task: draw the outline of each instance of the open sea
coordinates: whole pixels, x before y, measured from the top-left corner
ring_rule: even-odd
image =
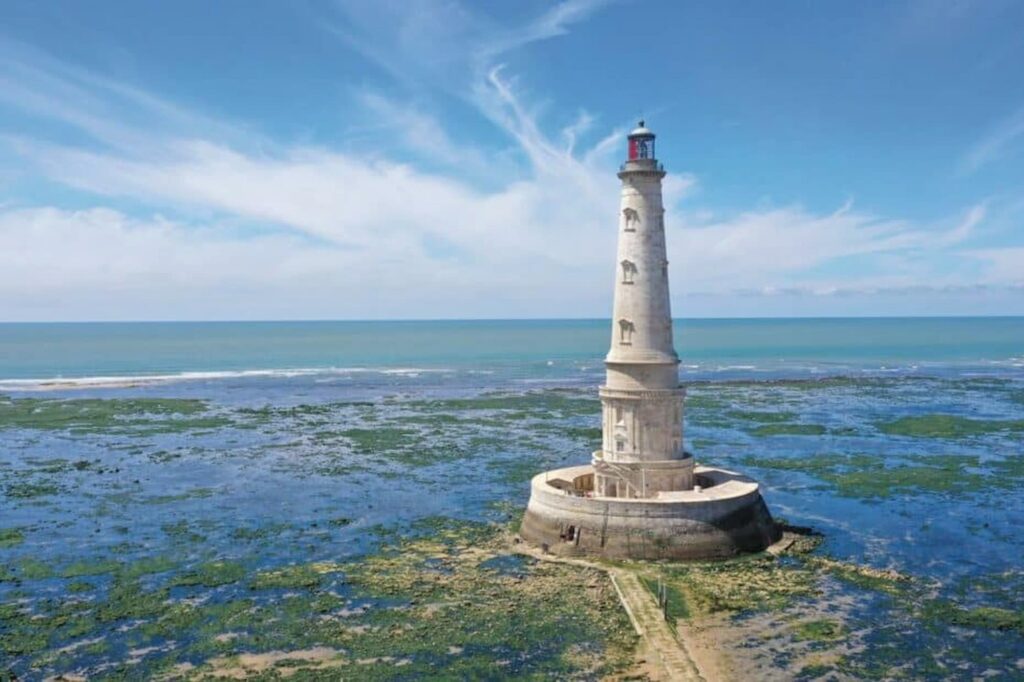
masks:
[[[250,654],[248,673],[272,678],[297,660],[333,651],[355,662],[345,678],[368,679],[507,677],[592,679],[609,671],[584,660],[587,651],[599,660],[616,635],[611,629],[557,610],[516,614],[531,598],[522,595],[499,620],[484,608],[489,592],[447,617],[445,598],[424,605],[425,594],[461,583],[462,567],[395,564],[406,544],[452,524],[508,523],[526,503],[531,473],[587,461],[600,439],[598,386],[612,330],[606,320],[537,321],[263,322],[0,324],[0,678],[41,679],[59,675],[116,679],[201,676]],[[774,515],[823,533],[813,587],[766,607],[728,612],[739,638],[734,648],[760,679],[1024,679],[1024,318],[676,320],[681,381],[687,386],[686,445],[699,461],[741,471],[760,481]],[[809,642],[792,623],[833,621],[832,635]],[[765,646],[765,627],[784,638]],[[423,587],[424,574],[449,580]],[[812,560],[791,559],[796,571]]]

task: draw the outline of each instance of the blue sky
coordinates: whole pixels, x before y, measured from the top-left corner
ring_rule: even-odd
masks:
[[[998,1],[710,3],[579,0],[464,3],[438,0],[303,2],[51,2],[8,0],[0,5],[0,320],[357,318],[604,317],[610,311],[618,196],[617,166],[624,153],[624,135],[642,114],[659,136],[659,157],[666,167],[667,228],[674,313],[679,316],[1024,314],[1024,36],[1024,4]]]

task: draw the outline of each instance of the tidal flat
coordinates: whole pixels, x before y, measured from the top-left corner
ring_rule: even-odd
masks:
[[[452,678],[597,679],[631,675],[637,638],[603,573],[518,557],[508,545],[533,472],[586,461],[599,442],[599,403],[592,382],[488,384],[475,375],[426,374],[361,378],[359,385],[298,379],[191,382],[0,396],[0,677],[160,678],[417,679],[437,670]],[[718,563],[629,565],[651,585],[666,584],[671,621],[723,675],[761,679],[1013,678],[1024,674],[1024,578],[1019,523],[1024,514],[1020,381],[916,376],[690,382],[685,437],[699,461],[743,471],[762,481],[769,507],[793,526],[814,528],[780,556],[766,554]]]

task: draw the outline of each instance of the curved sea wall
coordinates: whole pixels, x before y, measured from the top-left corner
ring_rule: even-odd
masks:
[[[736,473],[707,467],[696,467],[695,474],[700,487],[693,490],[669,492],[650,499],[594,497],[564,484],[575,481],[584,481],[594,473],[590,465],[554,470],[539,474],[532,479],[530,501],[521,526],[521,534],[524,539],[555,554],[567,556],[592,555],[614,558],[650,559],[697,559],[726,558],[742,552],[761,551],[777,539],[778,530],[762,498],[757,483]]]

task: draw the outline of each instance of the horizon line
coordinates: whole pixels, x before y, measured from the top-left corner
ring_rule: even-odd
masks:
[[[460,322],[488,322],[609,321],[610,317],[520,317],[440,318],[247,318],[225,319],[203,318],[61,320],[0,320],[0,325],[101,324],[191,324],[214,323],[231,324],[242,323],[381,323]],[[710,316],[672,317],[673,321],[698,320],[727,321],[774,320],[786,321],[797,320],[925,320],[948,319],[1024,319],[1024,314],[1011,314],[970,315],[806,315],[784,316],[730,316],[720,317]]]

